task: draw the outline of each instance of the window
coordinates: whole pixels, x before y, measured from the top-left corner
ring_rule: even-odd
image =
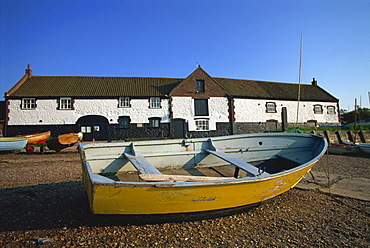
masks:
[[[35,109],[36,107],[36,102],[35,98],[23,98],[22,101],[22,109]]]
[[[195,111],[195,116],[207,116],[209,115],[208,106],[208,99],[194,99]]]
[[[127,107],[131,107],[130,100],[130,98],[128,97],[119,97],[119,103],[118,107],[122,108]]]
[[[196,92],[199,93],[205,92],[204,84],[204,80],[196,80]]]
[[[276,120],[267,120],[266,123],[266,130],[269,131],[275,131],[277,128],[278,121]]]
[[[130,126],[130,121],[131,121],[129,116],[120,116],[119,119],[119,128],[129,128]]]
[[[160,126],[160,122],[161,118],[157,117],[151,117],[153,118],[149,118],[149,127],[159,128]]]
[[[274,113],[278,112],[276,110],[276,104],[272,102],[267,102],[266,105],[266,112],[269,113]]]
[[[316,127],[317,125],[317,121],[315,120],[308,120],[307,122],[307,126],[312,127]]]
[[[323,110],[321,105],[314,105],[314,114],[323,114]]]
[[[59,109],[63,109],[65,110],[72,109],[72,99],[70,98],[60,98],[60,99]]]
[[[196,130],[199,131],[209,131],[209,120],[207,119],[197,119],[199,120],[195,120]]]
[[[328,106],[327,111],[328,114],[336,114],[335,109],[335,107],[333,106]]]
[[[150,100],[150,108],[160,108],[161,106],[160,98],[158,97],[151,97]]]
[[[91,126],[81,126],[81,132],[84,133],[91,133],[92,131]]]

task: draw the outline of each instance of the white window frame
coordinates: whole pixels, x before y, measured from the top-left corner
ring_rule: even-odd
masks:
[[[327,109],[327,114],[336,114],[335,107],[333,106],[328,106]]]
[[[160,97],[150,97],[150,101],[149,108],[161,108],[161,101]]]
[[[62,110],[71,110],[72,108],[72,98],[68,97],[61,97],[60,100],[59,105],[59,109]]]
[[[127,108],[131,107],[130,97],[119,97],[119,107],[122,108]]]
[[[314,114],[323,114],[323,109],[322,105],[314,105]]]
[[[211,130],[209,128],[209,119],[196,119],[195,122],[196,131],[207,131]]]
[[[36,107],[36,102],[35,98],[22,98],[22,102],[21,105],[22,109],[35,109]]]
[[[152,128],[160,128],[161,124],[161,118],[159,117],[153,117],[149,118],[149,127]]]
[[[267,102],[266,105],[266,113],[275,113],[277,112],[276,107],[276,103],[272,102]]]

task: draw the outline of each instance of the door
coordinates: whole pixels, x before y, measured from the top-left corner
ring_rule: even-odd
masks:
[[[80,118],[77,123],[79,125],[80,129],[83,134],[83,137],[84,141],[103,141],[108,139],[108,129],[109,123],[107,119],[105,117],[101,116],[93,115],[89,115],[91,116],[85,116]]]
[[[185,134],[185,120],[183,119],[172,119],[171,122],[172,127],[173,131],[173,138],[177,139],[180,138],[184,138]]]

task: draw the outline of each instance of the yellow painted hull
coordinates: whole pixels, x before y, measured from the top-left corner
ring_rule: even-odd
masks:
[[[50,137],[51,133],[51,131],[46,131],[48,132],[38,133],[23,135],[20,136],[24,137],[28,138],[28,140],[27,144],[32,144],[46,140]]]
[[[91,209],[94,214],[160,214],[189,213],[227,209],[256,204],[272,198],[287,191],[296,185],[315,163],[308,165],[300,170],[259,180],[237,179],[231,182],[214,183],[210,183],[202,185],[186,186],[161,185],[155,186],[132,186],[118,183],[114,185],[94,184],[88,180],[89,176],[86,170],[84,171],[85,183]]]
[[[83,177],[91,211],[95,214],[136,215],[153,215],[206,213],[216,211],[227,212],[232,209],[238,209],[248,206],[254,206],[281,194],[294,187],[315,164],[325,152],[327,148],[327,143],[325,139],[316,135],[300,134],[268,133],[270,134],[250,134],[185,140],[147,141],[115,143],[80,144]],[[187,181],[186,177],[174,177],[178,179],[168,179],[182,169],[191,175],[191,181]],[[193,169],[209,177],[207,181],[202,181],[195,172],[189,173]],[[223,177],[211,177],[209,170],[220,170]],[[223,171],[225,163],[231,165],[231,171]],[[135,175],[149,175],[149,177],[138,179]],[[244,171],[241,178],[236,167]],[[156,175],[155,180],[150,182],[150,175]],[[119,172],[128,172],[121,177]],[[160,182],[161,177],[167,178]],[[134,175],[131,179],[128,175]],[[207,171],[201,169],[206,167]],[[259,163],[254,165],[249,163]],[[234,173],[234,177],[229,174]]]

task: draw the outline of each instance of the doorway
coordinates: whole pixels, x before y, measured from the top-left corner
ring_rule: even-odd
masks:
[[[171,124],[173,132],[173,138],[178,139],[184,138],[185,136],[185,120],[183,119],[171,119]]]
[[[103,141],[108,139],[108,129],[109,123],[107,119],[105,117],[96,115],[90,115],[88,116],[80,117],[76,124],[79,126],[80,130],[83,134],[83,137],[84,141]]]

